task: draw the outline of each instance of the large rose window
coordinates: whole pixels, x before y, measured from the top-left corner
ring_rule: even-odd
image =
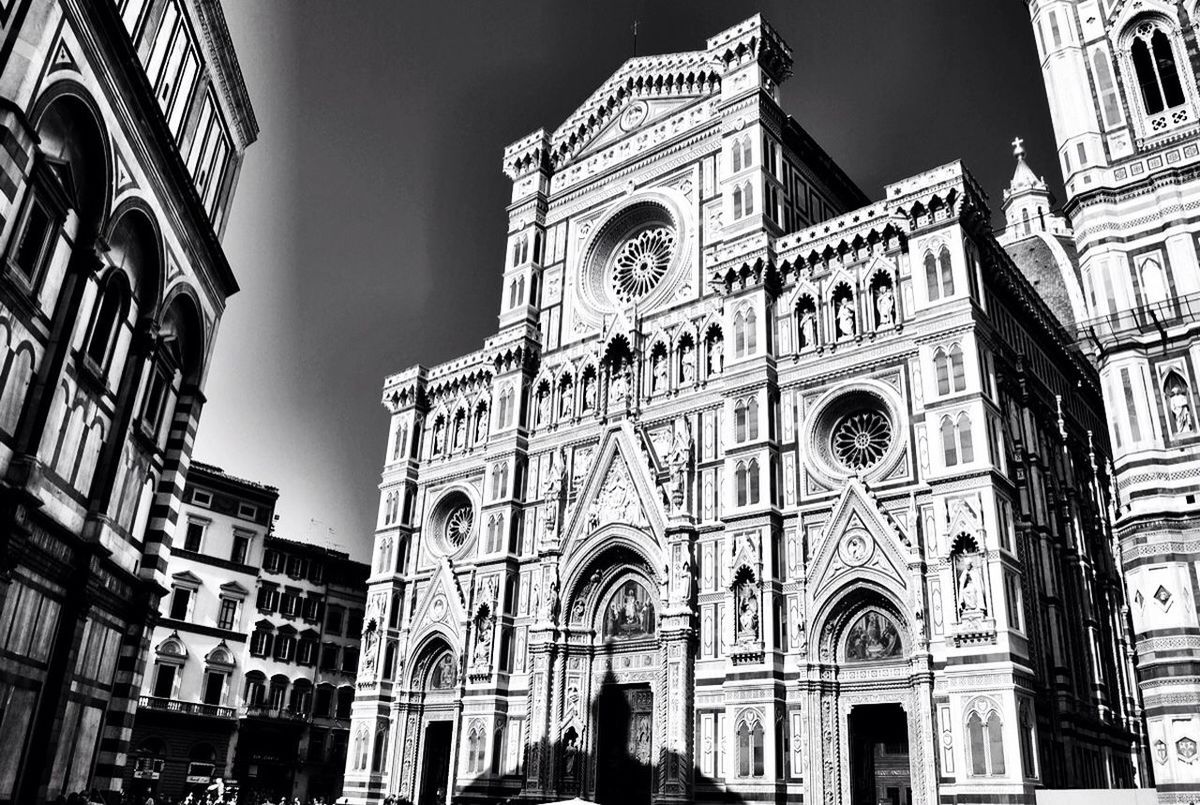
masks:
[[[473,524],[473,509],[468,505],[462,505],[450,513],[445,526],[445,538],[449,544],[457,548],[461,546],[470,536]]]
[[[674,253],[676,241],[674,232],[669,227],[658,227],[645,230],[629,238],[616,253],[612,261],[611,278],[616,296],[624,303],[629,304],[642,298],[655,289],[665,276]]]
[[[881,412],[874,410],[859,410],[842,417],[835,425],[832,434],[832,450],[839,463],[851,470],[863,470],[875,465],[883,458],[891,444],[892,438],[892,429],[889,421]]]

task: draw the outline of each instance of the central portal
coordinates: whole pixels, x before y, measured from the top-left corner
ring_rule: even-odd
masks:
[[[446,801],[446,797],[449,774],[453,724],[449,721],[431,721],[426,727],[420,791],[420,805],[443,805]]]
[[[851,805],[911,805],[912,801],[907,722],[906,714],[899,704],[855,705],[849,716],[849,730],[850,764],[852,795]]]
[[[641,805],[650,802],[653,765],[652,754],[653,695],[648,685],[633,685],[625,686],[608,684],[603,687],[599,701],[596,799],[604,805],[618,805],[622,803]]]

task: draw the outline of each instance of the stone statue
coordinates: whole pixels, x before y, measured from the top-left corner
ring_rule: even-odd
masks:
[[[958,581],[959,599],[959,609],[960,615],[971,614],[985,614],[985,608],[975,568],[974,559],[965,557],[962,561],[962,568],[960,572]]]
[[[454,449],[458,450],[463,448],[465,441],[465,423],[464,418],[456,418],[454,426],[453,443]]]
[[[374,672],[377,661],[379,641],[379,631],[375,619],[371,619],[363,636],[363,644],[361,668],[364,675],[369,675]]]
[[[544,527],[548,535],[553,536],[556,532],[561,502],[564,494],[567,477],[567,461],[564,448],[560,447],[552,460],[542,492],[545,503],[545,511],[543,519]]]
[[[542,389],[538,394],[537,398],[536,421],[538,425],[544,424],[548,421],[549,411],[549,393]]]
[[[708,373],[710,376],[719,374],[723,372],[723,343],[721,338],[712,338],[708,343]]]
[[[839,335],[844,338],[855,335],[855,317],[852,303],[849,298],[844,298],[838,303],[836,314]]]
[[[1176,432],[1181,433],[1189,432],[1193,430],[1192,413],[1190,409],[1190,402],[1183,384],[1176,383],[1169,392],[1169,404]]]
[[[802,313],[800,322],[801,336],[801,348],[807,348],[816,345],[816,317],[815,312],[811,309],[807,309]]]
[[[628,394],[629,380],[626,367],[621,363],[613,368],[610,386],[610,392],[611,402],[616,403],[624,403]]]
[[[679,577],[679,595],[684,602],[691,603],[694,580],[693,568],[691,562],[685,554],[678,573]]]
[[[595,386],[594,377],[590,374],[584,376],[582,383],[582,391],[581,410],[584,414],[594,409],[595,402],[594,398],[595,390]]]
[[[675,420],[673,439],[667,459],[669,471],[669,491],[670,509],[672,513],[690,513],[690,502],[688,498],[688,483],[692,462],[693,442],[688,419],[681,416]]]
[[[756,642],[759,638],[759,608],[758,599],[751,586],[750,581],[743,581],[739,588],[738,619],[738,641],[743,642]]]
[[[560,390],[560,417],[565,419],[571,417],[573,413],[573,386],[570,384],[564,384]]]
[[[667,383],[667,370],[665,357],[660,353],[656,353],[652,359],[652,387],[651,392],[656,393],[661,392],[666,389]]]
[[[442,454],[444,450],[445,434],[445,426],[443,421],[439,420],[434,426],[433,447],[433,454],[438,455]]]
[[[876,306],[877,318],[879,326],[890,326],[894,321],[894,298],[891,286],[885,284],[876,290]]]
[[[485,440],[487,436],[488,426],[488,419],[486,409],[481,408],[476,411],[475,434],[475,442],[479,443]]]
[[[693,348],[690,343],[684,343],[681,348],[680,355],[681,382],[685,384],[693,383],[695,379],[695,368],[694,363]]]
[[[490,665],[493,628],[491,617],[481,615],[476,622],[476,643],[473,658],[474,665],[485,666]]]

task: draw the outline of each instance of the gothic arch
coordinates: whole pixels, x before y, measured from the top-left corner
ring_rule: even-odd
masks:
[[[455,687],[461,680],[461,652],[455,648],[455,640],[449,633],[437,626],[432,626],[414,642],[415,650],[410,654],[417,659],[410,664],[404,683],[407,690],[426,692],[435,663],[440,662],[448,653],[455,675]]]
[[[657,539],[652,540],[642,531],[623,524],[611,523],[594,532],[573,556],[568,557],[563,572],[562,600],[565,607],[573,606],[576,598],[591,581],[594,573],[600,573],[601,583],[597,589],[585,591],[590,602],[612,582],[612,569],[617,569],[618,575],[631,567],[641,567],[651,590],[662,587],[668,582],[659,569],[665,567],[666,555]],[[619,557],[621,551],[628,552],[623,560],[605,563],[607,559]],[[589,608],[589,614],[595,613]],[[630,554],[634,561],[629,561]]]
[[[903,648],[903,656],[907,657],[913,645],[911,618],[908,614],[909,607],[888,587],[876,581],[850,578],[818,604],[812,622],[812,636],[816,638],[820,660],[827,663],[840,662],[847,631],[864,612],[873,611],[884,613],[891,619],[899,633]]]

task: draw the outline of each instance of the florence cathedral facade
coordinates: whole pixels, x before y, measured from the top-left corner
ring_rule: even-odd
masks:
[[[386,379],[382,399],[391,417],[344,791],[354,802],[593,798],[601,802],[1032,802],[1034,789],[1157,786],[1163,802],[1196,790],[1195,599],[1195,472],[1188,473],[1196,350],[1182,306],[1197,278],[1196,237],[1185,223],[1151,227],[1135,209],[1200,188],[1185,170],[1197,160],[1191,1],[1029,0],[1068,182],[1061,211],[1015,141],[1016,172],[1003,197],[1004,227],[994,228],[984,191],[958,161],[894,183],[871,202],[778,102],[793,61],[786,43],[757,15],[711,38],[700,51],[630,58],[553,133],[538,130],[505,149],[503,168],[513,183],[498,330],[477,351],[433,368],[418,365]],[[1095,272],[1122,251],[1159,255],[1155,267],[1115,285]],[[1170,491],[1154,496],[1144,479],[1173,463]],[[1104,318],[1111,326],[1079,348],[1077,336]]]

